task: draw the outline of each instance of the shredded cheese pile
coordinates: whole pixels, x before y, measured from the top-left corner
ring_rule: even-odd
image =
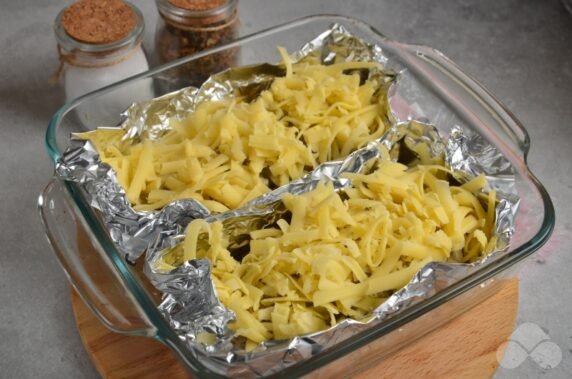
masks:
[[[313,191],[299,196],[285,195],[282,201],[291,215],[290,221],[281,218],[274,227],[252,231],[248,254],[239,262],[231,254],[221,222],[208,224],[203,220],[195,220],[188,226],[185,242],[167,253],[159,263],[163,269],[171,269],[190,259],[205,258],[212,262],[212,276],[218,296],[224,305],[236,313],[237,319],[231,326],[237,335],[246,338],[246,350],[265,340],[290,338],[325,329],[348,317],[362,319],[395,291],[403,287],[422,266],[431,261],[467,262],[476,260],[494,249],[496,237],[492,237],[494,224],[495,191],[483,195],[481,191],[487,182],[482,175],[463,185],[454,185],[445,180],[447,169],[438,165],[419,165],[411,168],[384,158],[371,174],[346,174],[353,182],[352,188],[337,194],[330,185],[321,185]],[[197,244],[201,233],[208,233],[208,245]]]
[[[120,183],[126,190],[128,199],[137,210],[156,210],[177,199],[193,198],[205,204],[211,211],[220,212],[237,207],[260,195],[300,177],[321,163],[343,157],[385,133],[385,94],[380,94],[380,84],[375,80],[361,81],[359,71],[363,69],[382,69],[376,62],[345,62],[324,66],[310,58],[293,64],[282,50],[287,75],[278,78],[251,103],[241,98],[201,102],[189,117],[181,121],[174,119],[168,120],[171,130],[157,140],[131,144],[123,141],[124,131],[101,129],[80,135],[95,144],[102,160],[112,166]]]

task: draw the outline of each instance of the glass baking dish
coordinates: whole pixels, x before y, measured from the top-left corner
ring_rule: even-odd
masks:
[[[68,144],[71,132],[82,132],[103,125],[117,125],[121,120],[120,113],[130,105],[136,93],[138,101],[144,92],[137,89],[150,86],[149,96],[159,96],[178,87],[184,67],[205,56],[240,50],[239,65],[279,61],[276,46],[282,46],[293,52],[335,23],[341,23],[351,32],[368,42],[380,45],[388,59],[387,66],[402,73],[399,82],[392,90],[391,106],[400,121],[412,118],[433,123],[445,134],[455,124],[477,131],[504,154],[516,170],[516,185],[521,201],[516,221],[516,230],[507,253],[498,259],[428,299],[405,310],[376,326],[354,335],[333,347],[280,372],[279,376],[300,376],[308,374],[326,377],[343,372],[347,376],[373,366],[388,354],[409,343],[474,306],[500,289],[503,282],[515,277],[519,263],[536,251],[547,241],[554,227],[555,217],[552,203],[545,189],[528,168],[526,159],[530,144],[527,132],[517,119],[495,98],[441,53],[431,48],[392,41],[367,24],[348,17],[320,15],[301,19],[256,33],[226,45],[179,60],[133,77],[79,98],[63,106],[53,117],[47,130],[46,141],[49,157],[55,164]],[[53,177],[39,198],[39,208],[48,239],[71,283],[84,301],[104,324],[115,332],[153,338],[167,345],[194,377],[220,377],[205,364],[205,358],[182,342],[169,327],[156,308],[161,297],[141,273],[142,262],[129,265],[117,251],[99,217],[86,201],[77,185]],[[98,109],[97,105],[107,98],[113,98],[117,108]],[[77,112],[82,112],[81,119],[90,120],[89,125],[83,125]]]

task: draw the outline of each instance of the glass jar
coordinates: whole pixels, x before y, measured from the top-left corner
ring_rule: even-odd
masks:
[[[164,63],[211,48],[231,42],[238,37],[239,20],[237,8],[238,0],[206,0],[199,2],[167,0],[155,0],[160,16],[157,26],[155,41],[155,49],[161,62]],[[211,54],[181,67],[177,74],[179,87],[190,85],[198,86],[211,75],[229,68],[237,63],[239,53],[238,49],[231,49],[215,54]]]
[[[67,33],[62,22],[66,9],[62,10],[55,19],[54,30],[58,46],[58,51],[60,62],[60,67],[57,74],[62,81],[67,102],[85,94],[150,69],[142,45],[144,26],[144,21],[141,13],[133,4],[125,3],[132,9],[135,19],[135,25],[123,38],[107,43],[86,43],[75,39]],[[97,102],[86,105],[80,105],[77,109],[77,114],[83,123],[92,125],[97,122],[97,118],[121,113],[133,102],[151,99],[153,95],[153,89],[150,81],[143,81],[135,87],[128,86],[111,97],[107,96],[103,97]]]

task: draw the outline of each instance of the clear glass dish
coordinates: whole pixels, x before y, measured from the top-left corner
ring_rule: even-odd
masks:
[[[369,25],[348,17],[319,15],[301,19],[244,37],[231,44],[190,56],[133,77],[79,98],[63,106],[53,117],[47,130],[46,141],[49,157],[55,164],[68,144],[71,132],[82,132],[100,125],[117,125],[120,121],[120,112],[133,102],[129,91],[136,91],[141,82],[153,82],[154,97],[172,91],[181,67],[192,64],[199,58],[231,49],[240,51],[239,65],[279,61],[276,45],[293,51],[335,23],[341,23],[353,33],[367,41],[381,46],[388,59],[387,66],[402,72],[400,82],[393,88],[392,107],[398,119],[415,118],[432,122],[445,133],[455,124],[472,129],[482,134],[512,162],[516,172],[516,184],[521,200],[515,231],[509,251],[497,260],[428,299],[407,309],[383,323],[353,336],[337,345],[279,373],[280,376],[296,377],[308,374],[326,376],[343,373],[347,376],[373,366],[386,355],[411,342],[489,297],[500,288],[500,283],[515,276],[520,262],[540,248],[549,238],[555,222],[553,205],[545,189],[528,168],[526,159],[530,144],[527,132],[520,123],[500,102],[441,53],[428,47],[405,44],[388,39]],[[99,218],[86,201],[77,185],[53,178],[40,196],[39,206],[48,239],[70,281],[85,302],[105,325],[118,333],[151,337],[167,345],[194,377],[220,377],[205,365],[205,358],[185,345],[169,327],[156,308],[160,297],[141,273],[141,263],[129,266],[116,249]],[[81,104],[93,103],[106,97],[119,98],[115,110],[99,111],[91,106],[92,113],[81,117],[92,121],[87,126],[81,123],[76,113]]]

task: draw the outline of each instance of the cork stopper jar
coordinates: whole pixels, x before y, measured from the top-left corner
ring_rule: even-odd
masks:
[[[155,44],[155,49],[161,62],[164,63],[211,48],[231,42],[238,37],[239,18],[237,8],[238,0],[156,0],[156,4],[161,17],[157,25]],[[233,66],[238,58],[238,50],[234,49],[201,58],[184,66],[180,73],[187,85],[199,85],[211,75]]]
[[[54,23],[54,31],[57,42],[60,65],[57,75],[62,81],[68,102],[82,95],[149,69],[148,62],[142,46],[144,22],[141,12],[132,4],[119,0],[79,0],[61,11],[57,16]],[[80,113],[80,118],[87,123],[98,112],[122,112],[128,104],[124,104],[127,100],[107,98],[104,104],[102,97],[99,109],[83,109]],[[151,86],[147,83],[141,85],[146,88],[139,88],[124,94],[126,99],[130,102],[152,98]]]

